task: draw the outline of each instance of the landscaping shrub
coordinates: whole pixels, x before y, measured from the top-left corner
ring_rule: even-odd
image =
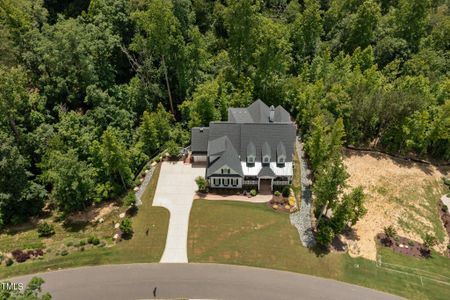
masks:
[[[446,213],[448,212],[448,208],[447,205],[444,204],[442,207],[442,211]]]
[[[86,241],[84,240],[80,240],[79,243],[80,248],[81,246],[85,246],[86,245]]]
[[[99,238],[92,236],[88,238],[88,243],[94,245],[98,245],[100,242]]]
[[[274,195],[278,197],[282,194],[278,191],[275,191],[274,194]]]
[[[13,260],[11,258],[7,258],[5,261],[5,265],[8,267],[12,265],[13,264]]]
[[[80,250],[82,252],[86,249],[84,247],[80,247],[79,251]]]
[[[131,219],[127,218],[125,218],[121,221],[119,229],[122,231],[122,235],[124,238],[128,238],[132,236],[133,232]]]
[[[47,237],[51,236],[55,234],[55,231],[53,225],[49,224],[45,222],[40,224],[39,223],[37,230],[40,238],[41,237]]]
[[[250,191],[250,195],[252,196],[256,196],[257,193],[255,189],[253,189]]]
[[[200,191],[202,192],[206,190],[207,185],[207,181],[203,176],[199,176],[195,178],[195,181],[198,187],[198,191]]]
[[[60,254],[62,255],[60,256],[67,256],[69,254],[67,250],[65,249],[63,250],[62,250]]]
[[[65,245],[68,247],[74,246],[73,245],[73,241],[68,241],[68,243],[67,241]]]
[[[408,245],[412,247],[415,245],[415,242],[410,240],[409,242],[408,240]]]
[[[136,197],[134,191],[131,191],[124,197],[123,202],[123,206],[127,207],[132,206],[134,206],[136,203]]]
[[[448,248],[450,251],[450,244],[448,244],[447,246],[447,250]]]
[[[285,197],[289,197],[290,193],[290,187],[288,186],[284,186],[282,192],[282,196]]]
[[[18,249],[11,252],[12,255],[16,261],[16,262],[20,263],[24,262],[30,258],[30,255],[27,253],[19,249]]]

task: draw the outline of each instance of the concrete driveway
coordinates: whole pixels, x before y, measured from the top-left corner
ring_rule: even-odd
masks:
[[[187,241],[189,221],[189,216],[193,200],[194,194],[197,189],[195,178],[198,176],[205,176],[205,168],[201,167],[194,167],[190,164],[185,164],[182,162],[163,162],[161,168],[158,182],[153,202],[153,206],[161,206],[167,208],[170,212],[170,216],[169,225],[165,248],[163,255],[160,262],[165,263],[188,263],[187,252]]]

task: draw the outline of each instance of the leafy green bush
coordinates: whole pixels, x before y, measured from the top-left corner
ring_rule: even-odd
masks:
[[[123,206],[128,207],[136,204],[136,196],[134,192],[135,191],[130,191],[123,199]]]
[[[252,196],[256,196],[257,193],[255,189],[253,189],[250,191],[250,195]]]
[[[282,192],[282,196],[285,197],[289,197],[290,193],[290,186],[284,186]]]
[[[122,232],[122,234],[124,238],[128,238],[132,236],[133,232],[132,224],[131,219],[127,218],[124,218],[121,222],[119,227]]]
[[[14,263],[12,259],[10,258],[6,258],[5,263],[6,266],[8,267],[12,265]]]
[[[278,191],[275,191],[274,195],[278,197],[282,194]]]
[[[203,176],[199,176],[195,178],[195,181],[198,187],[198,190],[203,192],[204,191],[206,190],[207,185],[207,181]]]
[[[411,240],[409,240],[408,243],[409,246],[413,247],[415,244],[415,242]]]
[[[94,245],[98,245],[100,242],[99,238],[92,236],[88,238],[88,243]]]
[[[68,243],[67,241],[65,245],[68,247],[74,246],[73,245],[73,241],[68,241]]]
[[[446,213],[448,212],[448,206],[444,204],[442,207],[442,211]]]
[[[44,223],[40,223],[37,228],[37,230],[40,238],[41,237],[47,237],[51,236],[55,234],[55,231],[53,225],[49,224],[45,222]]]
[[[63,256],[67,256],[69,254],[67,250],[65,249],[61,251],[60,255]]]
[[[86,245],[86,241],[84,240],[80,240],[78,245],[81,247],[81,246],[85,246]]]

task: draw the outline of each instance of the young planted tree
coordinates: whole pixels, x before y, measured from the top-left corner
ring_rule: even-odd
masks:
[[[397,234],[397,232],[395,228],[391,225],[388,226],[383,228],[384,233],[386,238],[385,243],[387,246],[391,246],[392,245],[392,241],[396,238]]]

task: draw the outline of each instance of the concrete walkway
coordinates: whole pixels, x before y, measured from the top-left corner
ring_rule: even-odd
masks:
[[[158,182],[153,202],[153,206],[161,206],[167,208],[170,213],[169,225],[165,248],[161,261],[163,263],[184,263],[188,262],[187,253],[187,241],[189,221],[189,216],[195,191],[198,189],[195,180],[196,176],[205,176],[205,169],[201,167],[194,167],[190,164],[185,164],[182,162],[163,162],[161,168]]]
[[[249,197],[241,195],[221,195],[210,193],[195,193],[194,199],[216,200],[240,201],[244,202],[259,203],[265,203],[269,201],[273,198],[273,195],[269,194],[268,195],[264,194],[257,194],[257,195],[253,197]]]

